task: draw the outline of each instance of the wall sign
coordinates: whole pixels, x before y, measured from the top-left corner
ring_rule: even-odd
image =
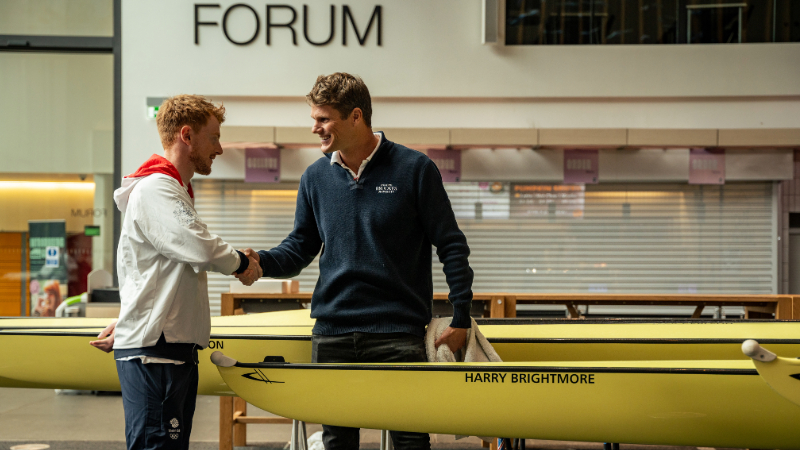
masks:
[[[585,199],[585,185],[547,185],[516,183],[510,183],[510,218],[583,218]]]
[[[276,183],[280,181],[280,150],[276,147],[263,147],[259,148],[245,148],[245,182]]]
[[[87,236],[101,236],[101,232],[100,225],[85,225],[84,228],[84,235]]]
[[[321,4],[312,9],[304,3],[301,15],[293,6],[286,4],[266,4],[257,8],[264,13],[263,17],[256,8],[246,3],[235,3],[223,11],[220,4],[194,4],[194,43],[199,46],[201,27],[220,27],[225,38],[234,45],[244,46],[252,43],[258,39],[263,25],[266,45],[273,45],[273,31],[277,39],[286,39],[290,36],[294,46],[298,46],[298,19],[302,14],[302,34],[306,42],[314,46],[324,46],[333,42],[336,32],[337,15],[341,17],[341,45],[347,46],[349,33],[354,33],[360,45],[364,47],[374,25],[376,31],[376,41],[378,46],[382,46],[382,6],[376,5],[368,19],[365,14],[354,12],[349,5],[342,5],[339,14],[335,5],[331,5],[327,13],[330,19],[326,37],[324,31],[309,26],[309,15],[323,15],[327,12]],[[251,24],[244,30],[235,30],[231,25],[230,20],[231,14],[246,14]],[[361,24],[361,28],[357,23],[356,16]],[[210,21],[213,16],[216,20]]]
[[[442,182],[459,182],[461,177],[461,151],[449,149],[440,150],[432,149],[427,151],[428,156],[436,165],[442,177]]]
[[[724,149],[691,148],[690,150],[689,169],[689,184],[716,184],[720,185],[724,184],[725,176],[725,153]]]
[[[67,294],[68,276],[66,261],[66,223],[63,219],[56,221],[29,221],[29,245],[30,267],[30,302],[31,314],[35,316],[54,316],[56,309]]]
[[[594,149],[585,150],[583,149],[568,149],[564,151],[564,184],[594,184],[598,183],[599,162],[598,150]]]

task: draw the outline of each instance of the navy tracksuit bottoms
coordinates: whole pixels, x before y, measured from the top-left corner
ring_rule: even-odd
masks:
[[[152,450],[156,449],[175,450],[188,450],[193,416],[195,410],[198,382],[198,371],[196,363],[188,362],[179,365],[168,363],[153,363],[143,364],[139,357],[128,361],[116,361],[118,375],[120,380],[125,418],[126,443],[129,450]]]

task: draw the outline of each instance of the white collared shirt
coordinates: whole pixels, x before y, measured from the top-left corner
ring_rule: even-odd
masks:
[[[365,168],[377,151],[380,146],[381,142],[381,133],[373,133],[378,139],[378,143],[373,151],[367,158],[362,161],[357,173],[353,172],[342,160],[339,151],[335,151],[332,155],[330,163],[332,165],[335,163],[345,168],[352,175],[354,180],[358,180],[362,174]]]

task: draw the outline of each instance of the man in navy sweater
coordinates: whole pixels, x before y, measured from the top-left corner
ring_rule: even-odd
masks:
[[[470,324],[473,273],[468,263],[469,247],[457,224],[438,169],[426,155],[389,141],[381,132],[373,133],[371,126],[371,99],[367,87],[360,78],[344,73],[319,77],[307,98],[314,123],[311,131],[320,136],[324,157],[312,164],[302,176],[298,193],[294,231],[278,246],[268,251],[245,251],[259,260],[264,276],[278,278],[295,276],[311,263],[320,251],[320,276],[312,296],[311,315],[314,319],[312,358],[314,362],[341,363],[364,362],[425,362],[424,330],[432,317],[432,245],[436,247],[450,290],[449,299],[453,307],[453,321],[435,345],[448,345],[454,352],[463,347]],[[326,450],[357,449],[359,445],[359,429],[323,425],[323,440]],[[397,450],[430,448],[429,436],[425,434],[391,431],[393,443]]]

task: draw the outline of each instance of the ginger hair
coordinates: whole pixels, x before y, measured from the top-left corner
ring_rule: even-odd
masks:
[[[168,148],[172,146],[177,138],[177,134],[183,126],[189,126],[196,132],[206,125],[211,116],[215,117],[221,125],[225,119],[225,108],[221,103],[218,107],[201,96],[183,94],[168,98],[160,105],[157,115],[157,126],[163,148]]]

